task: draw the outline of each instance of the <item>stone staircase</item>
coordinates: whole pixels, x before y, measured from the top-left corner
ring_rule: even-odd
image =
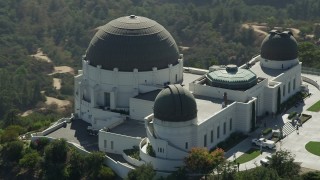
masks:
[[[282,128],[283,135],[286,136],[290,134],[296,130],[296,129],[292,124],[291,122],[287,122],[287,124],[286,122]]]

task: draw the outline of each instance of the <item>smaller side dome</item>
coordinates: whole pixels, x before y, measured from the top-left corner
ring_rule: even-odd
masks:
[[[163,121],[176,122],[183,122],[191,120],[197,117],[197,107],[195,99],[193,95],[187,90],[180,85],[176,84],[177,85],[170,85],[168,86],[159,93],[156,98],[154,104],[154,117],[158,119]]]
[[[266,36],[261,45],[261,57],[268,60],[283,61],[296,59],[298,56],[298,46],[296,40],[293,36],[292,32],[288,31],[280,32],[276,30],[273,30],[268,33],[270,34]]]

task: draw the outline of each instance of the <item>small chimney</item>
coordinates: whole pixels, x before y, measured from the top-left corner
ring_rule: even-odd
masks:
[[[228,93],[224,92],[224,97],[223,95],[224,103],[225,108],[228,104],[227,105],[228,101],[227,103],[228,99],[227,98],[227,94]]]

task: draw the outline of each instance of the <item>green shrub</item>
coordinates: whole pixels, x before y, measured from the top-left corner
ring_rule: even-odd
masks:
[[[101,166],[101,167],[98,173],[97,178],[98,179],[104,180],[105,179],[114,179],[115,177],[115,175],[111,168],[105,166]]]
[[[267,128],[263,130],[262,134],[265,135],[266,135],[272,132],[272,128]]]
[[[295,112],[291,112],[288,117],[288,119],[290,119],[294,118],[297,114],[297,112],[293,111]]]
[[[129,156],[138,160],[140,160],[141,159],[139,155],[139,148],[135,146],[135,147],[132,148],[134,149],[126,149],[125,148],[124,153]]]
[[[153,149],[152,145],[149,143],[148,143],[147,147],[147,151],[148,155],[153,156],[151,157],[155,157],[155,155],[156,155],[154,150]]]
[[[248,136],[240,132],[235,132],[231,134],[226,140],[219,143],[218,143],[216,147],[211,150],[213,150],[217,148],[222,148],[225,152],[232,148],[234,146],[239,143],[247,137]]]

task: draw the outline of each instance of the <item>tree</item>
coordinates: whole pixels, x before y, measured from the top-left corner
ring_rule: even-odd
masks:
[[[241,180],[257,180],[255,179],[264,180],[274,180],[279,179],[279,177],[277,173],[274,169],[263,167],[260,166],[249,170],[243,171],[241,171],[235,174],[234,179]]]
[[[282,151],[278,151],[273,155],[272,156],[270,160],[270,165],[268,166],[276,171],[277,171],[278,175],[283,178],[290,178],[298,176],[300,169],[300,165],[294,163],[294,157],[289,151],[285,150],[280,150]]]
[[[225,161],[224,157],[224,153],[222,149],[219,148],[210,153],[208,151],[206,148],[192,148],[189,154],[185,159],[184,161],[186,165],[187,169],[194,173],[208,173]]]
[[[155,172],[153,169],[152,165],[150,164],[144,164],[141,166],[136,168],[136,169],[129,172],[126,178],[128,180],[148,180],[153,179],[156,173]]]
[[[105,180],[106,179],[114,179],[115,175],[111,168],[105,166],[101,166],[101,167],[97,176],[97,179]]]
[[[93,152],[86,156],[85,159],[85,168],[87,172],[88,176],[94,179],[96,178],[103,164],[105,157],[104,153],[100,152]]]
[[[11,141],[13,142],[8,142],[8,143],[4,145],[3,149],[1,151],[1,155],[3,160],[11,162],[15,162],[19,160],[22,156],[23,148],[23,142],[21,141]]]
[[[320,171],[313,171],[309,172],[302,174],[302,179],[305,180],[319,180],[320,178]]]
[[[38,168],[42,160],[42,159],[38,152],[34,150],[30,149],[26,153],[19,161],[19,164],[20,166],[32,171],[33,171]]]
[[[46,163],[64,163],[66,160],[68,150],[67,143],[65,139],[59,139],[57,140],[53,140],[49,145],[45,147],[45,159]]]
[[[69,177],[71,179],[81,179],[82,177],[85,173],[85,167],[84,169],[85,160],[84,156],[83,156],[75,150],[71,151],[70,159],[69,164],[70,162],[70,166],[68,167]]]

